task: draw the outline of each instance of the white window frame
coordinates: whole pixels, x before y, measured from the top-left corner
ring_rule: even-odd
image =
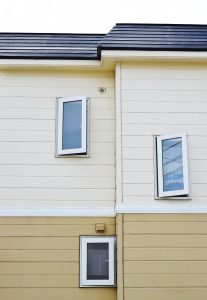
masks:
[[[115,245],[116,237],[112,236],[108,237],[104,236],[105,237],[89,236],[81,236],[80,239],[80,286],[83,287],[104,286],[115,286]],[[87,277],[87,245],[90,243],[108,243],[109,247],[109,279],[107,280],[88,280]]]
[[[157,165],[156,163],[157,171],[157,196],[162,198],[163,197],[187,196],[189,195],[189,186],[188,171],[188,167],[187,146],[187,137],[186,133],[181,133],[183,134],[174,134],[157,136],[156,139],[156,155]],[[181,190],[177,190],[169,191],[165,192],[163,188],[163,176],[164,178],[163,169],[162,165],[163,167],[162,142],[163,140],[174,139],[176,138],[181,138],[182,140],[182,151],[183,171],[183,180],[184,188]]]
[[[87,153],[87,124],[88,120],[87,114],[88,110],[87,103],[88,101],[86,96],[79,96],[75,97],[68,97],[58,98],[57,101],[57,123],[56,133],[57,131],[56,137],[57,139],[56,152],[58,156],[65,155],[88,154]],[[63,126],[63,111],[64,103],[69,102],[75,102],[77,101],[81,101],[82,103],[82,126],[81,139],[81,143],[82,147],[73,149],[62,149],[63,139],[62,140]]]

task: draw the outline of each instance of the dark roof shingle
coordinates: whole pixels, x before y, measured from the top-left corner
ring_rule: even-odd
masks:
[[[155,50],[176,51],[174,50],[183,51],[207,51],[207,25],[191,25],[161,24],[124,24],[120,23],[115,25],[109,33],[102,39],[101,44],[101,50]]]
[[[0,33],[0,59],[6,58],[41,59],[57,59],[94,60],[101,59],[101,50],[133,50],[137,51],[141,50],[168,51],[207,51],[207,25],[187,25],[165,24],[125,24],[119,23],[114,26],[108,34],[66,34],[44,33]]]

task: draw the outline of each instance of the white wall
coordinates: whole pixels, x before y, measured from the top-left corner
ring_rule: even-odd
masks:
[[[99,72],[55,71],[47,72],[10,70],[0,72],[0,210],[2,214],[26,214],[30,212],[34,214],[42,214],[54,210],[54,214],[58,214],[58,210],[67,215],[73,209],[98,209],[102,208],[109,209],[113,208],[115,199],[115,163],[114,159],[115,139],[114,85],[114,76],[112,72],[103,73]],[[85,95],[90,98],[90,157],[80,158],[71,157],[55,158],[55,131],[56,97],[69,96],[77,96]],[[106,93],[102,95],[97,91],[99,86],[106,87]]]
[[[207,65],[173,64],[126,64],[122,63],[121,67],[122,139],[123,198],[125,208],[130,210],[130,206],[139,206],[138,210],[151,211],[159,210],[174,211],[201,211],[207,208]],[[192,200],[155,200],[154,193],[153,147],[153,135],[176,133],[185,133],[185,131],[188,135],[189,168],[190,170],[190,183]]]

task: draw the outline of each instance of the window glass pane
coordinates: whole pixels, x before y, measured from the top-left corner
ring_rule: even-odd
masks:
[[[63,126],[62,149],[74,149],[81,148],[81,141],[82,121],[82,101],[74,101],[70,102],[67,102],[63,103]]]
[[[109,244],[107,243],[88,243],[87,248],[87,279],[90,280],[108,280],[109,278]]]
[[[184,188],[183,166],[182,149],[182,139],[183,138],[179,137],[178,138],[168,139],[162,141],[162,145],[163,173],[163,189],[165,192],[170,191],[179,190],[183,190]]]

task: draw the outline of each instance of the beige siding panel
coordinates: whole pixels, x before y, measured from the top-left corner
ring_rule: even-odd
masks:
[[[183,101],[177,101],[164,103],[162,102],[154,102],[156,101],[151,102],[139,101],[140,102],[134,101],[122,101],[122,111],[126,113],[150,113],[148,112],[156,113],[206,113],[207,111],[207,107],[205,101],[196,103],[192,101],[187,103]]]
[[[194,124],[205,125],[207,124],[206,115],[205,113],[180,113],[176,112],[162,113],[158,112],[160,113],[147,112],[139,113],[133,112],[135,113],[123,113],[123,123],[131,123],[140,124],[140,126],[146,123],[149,124],[175,124],[175,120],[176,120],[176,124]]]
[[[206,66],[207,66],[205,63],[201,65],[197,65],[188,63],[180,62],[178,63],[175,62],[166,64],[155,63],[153,64],[154,68],[152,68],[152,63],[146,64],[148,63],[142,64],[140,62],[139,66],[140,72],[137,72],[137,64],[122,63],[122,78],[141,78],[151,79],[156,78],[161,79],[182,80],[191,79],[198,80],[203,79],[207,79]]]
[[[180,125],[174,124],[157,124],[156,127],[154,125],[150,124],[146,124],[144,127],[139,124],[137,126],[136,121],[135,119],[133,124],[127,123],[125,124],[123,134],[124,134],[123,139],[123,146],[126,147],[137,147],[141,146],[140,142],[140,138],[142,139],[144,135],[152,137],[154,135],[160,135],[160,133],[164,134],[166,133],[185,132],[190,136],[205,136],[207,128],[207,126],[202,124],[203,125],[197,124],[178,124]],[[193,148],[198,147],[200,146],[195,144]],[[134,137],[137,136],[137,138]]]
[[[19,131],[15,130],[11,131],[5,130],[0,130],[0,142],[8,141],[18,141],[22,142],[29,141],[33,142],[34,141],[45,141],[45,142],[49,141],[55,142],[55,132],[53,131],[46,131],[42,130],[36,131],[35,130],[31,131],[25,130],[27,131]],[[90,141],[93,142],[113,142],[115,136],[113,131],[92,131],[90,135]]]
[[[188,137],[190,181],[191,195],[195,206],[199,207],[207,205],[207,189],[206,184],[207,159],[206,155],[207,141],[207,120],[206,116],[207,110],[207,71],[206,67],[196,64],[166,64],[150,63],[131,64],[123,63],[121,66],[121,88],[122,110],[122,140],[123,150],[122,154],[123,170],[123,201],[125,205],[144,205],[144,203],[151,204],[152,209],[158,205],[154,199],[154,180],[153,176],[154,170],[153,154],[154,146],[153,136],[164,134],[173,134],[186,132]],[[182,210],[188,209],[193,205],[189,202],[183,202],[169,201],[170,205],[175,207],[182,206]]]
[[[74,96],[78,96],[87,94],[87,96],[92,97],[96,97],[96,98],[100,97],[100,95],[98,91],[98,84],[97,87],[92,87],[82,86],[80,81],[79,85],[75,86],[61,87],[55,86],[45,86],[36,88],[36,87],[19,86],[17,87],[1,87],[0,92],[0,97],[31,97],[29,96],[41,98],[43,97],[52,98]],[[105,98],[114,97],[114,88],[112,87],[108,87],[106,93],[102,95],[101,93],[101,98]],[[93,82],[96,79],[92,79]]]
[[[185,80],[173,79],[175,80],[170,79],[166,79],[162,78],[163,79],[157,78],[147,78],[142,79],[138,78],[132,78],[128,79],[122,79],[122,88],[124,89],[137,90],[141,89],[141,90],[145,89],[156,90],[192,90],[207,91],[206,86],[207,79],[191,80],[183,79]]]
[[[62,70],[61,72],[53,70],[53,72],[50,70],[41,70],[41,72],[37,70],[27,70],[26,74],[24,70],[12,70],[12,72],[4,73],[6,72],[0,74],[0,82],[1,82],[0,86],[21,86],[26,87],[24,86],[34,87],[49,86],[47,87],[57,86],[61,87],[68,86],[76,86],[81,82],[83,86],[87,87],[90,86],[94,86],[94,72],[89,70],[84,72],[76,71],[70,72],[72,71],[66,71]],[[103,72],[96,71],[96,79],[95,84],[101,85],[106,84],[107,86],[111,86],[111,79],[112,81],[114,76],[113,72],[104,72],[106,78],[103,78]]]
[[[157,101],[161,102],[161,101],[165,102],[167,101],[171,102],[176,100],[187,101],[186,106],[189,101],[206,101],[207,91],[207,90],[177,90],[155,90],[145,89],[135,90],[125,89],[127,90],[122,90],[122,100],[137,101],[139,100],[144,101]]]
[[[115,182],[114,177],[106,177],[103,181],[103,177],[94,177],[92,182],[90,178],[83,177],[79,177],[79,178],[81,182],[81,187],[80,185],[74,177],[43,177],[39,176],[34,178],[32,177],[4,177],[0,178],[0,188],[40,188],[66,188],[70,185],[70,188],[77,188],[81,189],[88,188],[93,188],[95,184],[97,189],[100,188],[114,188],[115,186]]]
[[[114,165],[110,162],[114,159],[114,154],[112,153],[105,153],[107,154],[101,153],[93,154],[92,157],[77,158],[61,157],[56,158],[54,154],[38,153],[1,153],[0,158],[0,163],[3,165],[26,165],[24,164],[33,165],[87,165]],[[54,177],[61,179],[54,174],[53,178]],[[86,180],[89,178],[85,178]],[[26,183],[25,181],[25,185],[26,187]]]
[[[106,223],[106,231],[103,235],[115,235],[115,218],[61,218],[31,217],[7,218],[0,218],[2,233],[0,240],[0,299],[5,300],[22,299],[26,300],[37,299],[52,299],[56,300],[61,299],[74,299],[78,300],[83,299],[107,299],[112,300],[116,300],[116,288],[101,288],[89,289],[79,288],[79,251],[79,239],[80,235],[96,235],[95,228],[96,223]]]
[[[99,176],[103,177],[106,176],[110,176],[110,177],[114,175],[114,167],[109,165],[98,166],[96,165],[79,165],[79,168],[75,165],[71,165],[70,168],[63,165],[49,165],[45,164],[47,165],[21,165],[21,168],[17,168],[17,166],[7,165],[2,165],[2,166],[0,170],[0,176],[28,176],[26,175],[35,176],[53,176],[51,175],[58,176],[71,176],[75,177],[84,176],[90,177]],[[70,189],[68,189],[68,192],[70,192]]]
[[[1,154],[0,163],[0,175],[3,179],[0,194],[0,207],[20,210],[26,208],[46,209],[57,206],[70,208],[90,208],[94,207],[113,208],[115,199],[115,115],[114,92],[114,72],[78,71],[52,71],[24,70],[8,70],[0,74],[0,150]],[[63,97],[79,96],[84,95],[89,98],[90,138],[90,157],[71,157],[59,158],[55,157],[56,146],[55,139],[56,98]],[[106,93],[101,94],[97,91],[100,86],[106,87]],[[31,199],[37,202],[31,204]],[[67,181],[66,177],[71,177]]]
[[[0,142],[0,153],[17,153],[45,153],[49,155],[53,154],[55,157],[55,146],[54,142],[43,142],[45,141],[39,142],[32,141],[28,142],[23,142],[21,141],[15,142],[11,141],[13,142]],[[114,154],[114,147],[115,147],[113,143],[97,142],[91,142],[90,145],[90,157],[92,157],[92,154],[100,154],[98,153],[107,154]],[[85,156],[80,159],[84,160]],[[111,165],[114,165],[113,161],[112,161]],[[57,158],[55,159],[59,159],[61,158]]]

